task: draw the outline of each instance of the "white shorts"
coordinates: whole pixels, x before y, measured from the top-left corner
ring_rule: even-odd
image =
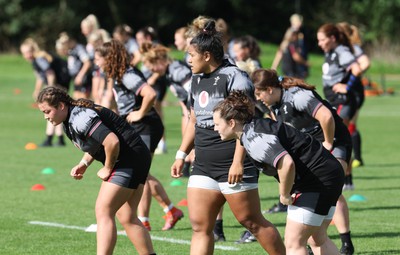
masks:
[[[335,210],[336,207],[334,206],[331,207],[328,214],[326,215],[322,215],[314,213],[303,208],[298,207],[293,205],[289,205],[287,211],[287,217],[292,220],[296,222],[302,223],[306,225],[317,226],[321,226],[322,222],[325,220],[332,220]]]
[[[239,183],[236,183],[236,185],[231,185],[227,182],[222,182],[220,183],[209,177],[201,175],[191,175],[188,182],[188,187],[193,188],[199,188],[219,191],[223,194],[232,194],[246,191],[259,188],[258,187],[258,183],[247,183],[243,182]]]

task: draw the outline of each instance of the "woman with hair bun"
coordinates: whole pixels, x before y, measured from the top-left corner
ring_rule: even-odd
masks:
[[[176,154],[175,161],[171,167],[171,176],[177,178],[181,176],[185,157],[195,147],[195,158],[191,175],[188,183],[187,194],[189,215],[193,231],[190,250],[191,255],[213,254],[214,248],[214,239],[213,230],[219,210],[227,201],[237,221],[252,232],[264,250],[271,254],[285,254],[285,248],[279,232],[274,225],[262,216],[258,191],[258,182],[259,172],[246,156],[245,152],[239,141],[221,141],[219,134],[214,130],[213,111],[214,107],[228,96],[231,91],[237,90],[241,91],[254,101],[254,87],[246,73],[230,63],[224,56],[224,50],[220,35],[215,28],[215,21],[208,21],[203,30],[192,39],[188,48],[189,62],[193,73],[190,96],[190,119],[183,136],[182,142]]]

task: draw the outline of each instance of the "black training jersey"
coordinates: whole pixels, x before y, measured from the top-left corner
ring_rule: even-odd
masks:
[[[120,146],[120,151],[117,163],[120,166],[131,166],[135,163],[132,162],[130,153],[132,148],[136,146],[145,146],[140,138],[133,128],[124,120],[112,111],[104,107],[98,106],[92,109],[82,107],[70,106],[68,118],[63,122],[64,130],[69,139],[73,142],[75,146],[81,150],[90,154],[95,159],[103,163],[105,162],[105,154],[104,147],[102,144],[107,135],[112,132],[119,138]]]
[[[276,117],[296,128],[303,132],[310,132],[318,128],[319,122],[314,118],[317,111],[321,106],[323,104],[321,98],[316,96],[315,92],[311,90],[307,90],[296,86],[297,87],[291,87],[288,89],[282,89],[282,97],[280,103],[273,107]]]
[[[282,121],[294,127],[304,133],[308,133],[318,140],[322,142],[324,141],[323,131],[319,123],[315,118],[315,115],[319,108],[323,105],[329,109],[334,119],[335,125],[335,141],[342,143],[343,138],[342,135],[347,129],[343,123],[342,119],[336,112],[334,108],[315,91],[313,90],[309,90],[298,87],[291,87],[288,89],[283,89],[281,102],[272,107],[278,120]]]
[[[120,85],[116,80],[113,87],[116,104],[117,102],[118,111],[120,115],[125,117],[127,115],[131,112],[140,109],[142,102],[143,98],[140,96],[140,92],[143,86],[147,85],[146,81],[143,75],[137,68],[133,67],[129,67],[123,76]],[[153,107],[147,114],[147,116],[152,115],[158,115]]]
[[[213,72],[209,74],[194,75],[192,78],[190,102],[196,116],[197,126],[202,128],[213,129],[214,125],[213,118],[213,110],[216,105],[227,97],[231,91],[236,90],[244,91],[249,97],[254,99],[254,86],[246,73],[230,63],[229,61],[225,59],[222,65]]]
[[[300,131],[281,122],[277,122],[270,119],[254,119],[252,122],[245,125],[243,131],[241,138],[242,143],[253,162],[258,168],[268,175],[277,176],[277,165],[279,160],[284,156],[288,154],[291,156],[295,164],[296,175],[295,180],[294,189],[302,187],[303,191],[319,189],[324,185],[332,185],[338,174],[336,169],[331,169],[325,166],[327,159],[337,163],[337,161],[330,153],[323,148],[322,144],[307,134],[301,133]]]
[[[166,73],[166,77],[168,81],[170,84],[170,89],[173,94],[181,101],[185,103],[187,102],[188,98],[188,92],[190,85],[191,77],[192,75],[190,67],[184,63],[185,62],[174,60],[176,61],[172,61],[168,66]]]
[[[331,87],[336,84],[344,81],[348,72],[347,70],[350,65],[356,61],[355,57],[348,47],[340,45],[333,50],[325,54],[325,61],[322,67],[323,77],[322,75],[323,83],[323,87]]]
[[[50,70],[54,72],[56,80],[55,82],[60,85],[64,87],[68,88],[70,80],[70,76],[69,75],[66,61],[57,56],[52,56],[52,60],[50,63],[47,58],[43,57],[38,57],[33,60],[32,65],[34,70],[37,74],[39,78],[43,81],[43,83],[47,85],[48,84],[46,72]]]
[[[82,67],[83,66],[83,62],[90,60],[89,54],[87,52],[85,48],[86,47],[81,44],[77,44],[75,47],[68,52],[68,60],[67,58],[68,64],[69,75],[73,77],[76,76]]]
[[[191,107],[196,117],[195,136],[194,142],[196,154],[192,174],[206,175],[220,182],[227,182],[228,178],[229,170],[232,164],[236,147],[236,140],[222,141],[218,133],[214,131],[213,110],[217,103],[225,99],[231,91],[236,90],[245,91],[249,97],[254,98],[254,89],[253,85],[245,72],[233,65],[227,60],[225,60],[213,73],[193,76],[192,81],[190,99]],[[257,183],[259,172],[253,165],[248,157],[246,157],[243,164],[244,170],[243,177],[243,181],[247,183]]]
[[[34,59],[32,63],[32,66],[34,70],[38,76],[43,82],[43,83],[48,84],[46,73],[47,71],[52,70],[51,65],[51,63],[44,57],[38,57]]]

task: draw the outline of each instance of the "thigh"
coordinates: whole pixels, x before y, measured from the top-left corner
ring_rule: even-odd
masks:
[[[133,191],[126,202],[119,208],[117,212],[117,216],[119,220],[121,223],[127,221],[129,221],[137,217],[137,210],[139,202],[140,202],[143,191],[144,185],[140,184],[137,189],[133,190]]]
[[[128,188],[122,187],[113,183],[103,181],[96,201],[96,211],[101,210],[104,212],[108,212],[112,214],[115,214],[123,204],[127,202],[132,195],[134,194],[134,190]]]
[[[229,194],[225,194],[225,197],[233,213],[238,221],[242,223],[246,221],[253,221],[251,222],[259,221],[264,219],[261,213],[260,200],[258,190],[257,188],[237,193]]]
[[[212,231],[214,226],[217,215],[220,209],[224,205],[225,199],[221,192],[214,189],[210,189],[193,187],[188,187],[187,191],[189,215],[192,226],[193,229],[199,231]]]
[[[309,237],[319,231],[318,230],[322,227],[318,226],[313,226],[304,224],[293,220],[289,218],[287,218],[285,230],[285,235],[284,239],[286,245],[291,244],[303,244],[305,245]]]

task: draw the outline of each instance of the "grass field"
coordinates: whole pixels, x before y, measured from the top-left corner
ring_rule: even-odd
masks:
[[[33,100],[31,96],[33,89],[34,79],[31,68],[19,55],[0,55],[0,152],[2,164],[0,183],[1,190],[0,195],[1,206],[0,213],[0,254],[5,255],[29,254],[52,255],[57,254],[95,254],[95,234],[83,230],[95,222],[94,205],[100,183],[95,174],[100,165],[96,163],[91,166],[82,181],[76,181],[69,177],[69,170],[81,159],[81,153],[69,143],[65,148],[40,148],[36,150],[25,150],[24,146],[29,142],[40,144],[44,136],[45,122],[41,113],[32,107]],[[349,198],[356,194],[364,196],[367,200],[360,202],[349,202],[353,241],[356,248],[356,254],[372,255],[379,254],[400,254],[400,157],[399,151],[400,135],[400,66],[388,66],[381,62],[375,61],[369,72],[369,76],[379,82],[384,73],[386,87],[394,87],[396,94],[367,98],[359,119],[359,125],[363,139],[363,154],[365,166],[353,170],[356,190],[344,192],[345,197]],[[187,179],[182,179],[183,186],[170,186],[172,179],[169,175],[169,169],[180,142],[180,109],[172,104],[165,107],[165,117],[168,153],[155,157],[151,172],[162,181],[172,201],[176,204],[185,197]],[[186,215],[172,231],[161,231],[163,223],[161,208],[153,201],[151,212],[152,236],[157,255],[178,254],[188,254],[191,234],[191,230],[186,207],[181,207]],[[226,206],[224,221],[227,242],[216,244],[215,255],[264,254],[258,243],[241,245],[233,244],[243,230]],[[277,201],[277,183],[271,178],[261,175],[259,186],[262,208],[267,209]],[[323,60],[321,55],[312,55],[310,60],[313,65],[309,81],[320,89],[320,67]],[[127,237],[122,235],[118,239],[114,255],[136,254]],[[285,214],[265,215],[284,234]],[[263,62],[266,67],[271,63],[275,48],[268,45],[263,45]],[[328,233],[338,246],[340,242],[335,226],[331,226]],[[43,184],[46,190],[38,191],[30,191],[33,184]],[[48,167],[55,169],[55,174],[42,174],[42,170]],[[166,100],[176,102],[169,93]]]

